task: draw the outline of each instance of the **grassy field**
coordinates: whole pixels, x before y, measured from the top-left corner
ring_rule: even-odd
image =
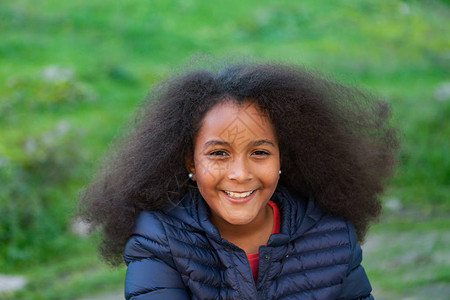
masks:
[[[78,190],[88,182],[96,164],[112,139],[120,133],[138,103],[146,94],[151,84],[187,64],[192,55],[205,54],[213,57],[244,56],[296,63],[322,71],[346,83],[360,86],[383,97],[392,104],[395,123],[403,133],[399,167],[384,198],[386,209],[380,223],[374,226],[365,245],[365,266],[380,299],[428,299],[444,299],[450,288],[450,238],[448,234],[450,210],[450,122],[450,32],[448,25],[450,10],[447,1],[403,1],[381,0],[359,1],[254,1],[166,1],[39,0],[0,1],[0,181],[0,273],[25,274],[30,282],[24,289],[13,294],[0,295],[1,299],[72,299],[93,293],[121,289],[125,269],[111,269],[100,262],[95,252],[96,237],[78,238],[70,229]]]

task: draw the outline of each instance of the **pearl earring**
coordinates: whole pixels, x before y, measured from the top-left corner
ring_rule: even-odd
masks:
[[[281,175],[282,171],[280,169],[279,171],[279,175]]]
[[[194,175],[193,173],[189,173],[188,175],[189,179],[191,179],[195,176]]]

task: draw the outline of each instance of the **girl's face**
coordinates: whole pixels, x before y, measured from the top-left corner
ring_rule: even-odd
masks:
[[[221,224],[243,225],[256,224],[264,217],[264,210],[277,185],[279,177],[280,159],[278,143],[273,126],[268,117],[259,110],[255,103],[246,101],[240,106],[233,101],[225,101],[213,107],[205,116],[198,134],[194,142],[194,162],[188,163],[188,168],[193,174],[200,192],[211,209],[211,221],[220,229]]]

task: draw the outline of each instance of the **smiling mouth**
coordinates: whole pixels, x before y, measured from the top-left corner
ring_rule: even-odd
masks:
[[[244,198],[249,196],[253,193],[256,191],[254,190],[246,192],[241,192],[243,193],[227,191],[224,190],[225,193],[229,196],[233,198]]]

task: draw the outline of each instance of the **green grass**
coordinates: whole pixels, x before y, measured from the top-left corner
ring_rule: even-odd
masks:
[[[446,294],[450,289],[450,236],[447,229],[450,225],[448,215],[434,216],[425,215],[416,211],[412,217],[397,213],[388,215],[382,222],[374,227],[364,248],[365,259],[363,263],[372,282],[378,288],[373,292],[387,291],[395,293],[400,298],[413,295],[417,296],[421,295],[419,299],[436,299]],[[422,295],[424,291],[439,283],[432,294]],[[391,297],[381,299],[395,299]]]
[[[12,211],[11,203],[23,203],[14,207],[32,207],[31,224],[12,223],[0,228],[0,239],[9,241],[6,246],[0,244],[0,266],[4,273],[24,272],[31,281],[28,287],[11,298],[50,299],[70,299],[96,291],[120,287],[123,270],[110,271],[97,261],[94,240],[80,240],[67,234],[77,195],[77,190],[89,181],[95,166],[110,141],[124,130],[126,121],[133,115],[134,108],[145,95],[151,85],[189,62],[189,57],[197,53],[203,53],[217,57],[246,55],[258,58],[298,63],[321,71],[350,84],[359,85],[392,103],[394,122],[404,134],[399,168],[388,189],[386,200],[396,198],[404,209],[419,212],[412,216],[401,213],[392,218],[387,217],[373,229],[372,235],[393,238],[398,234],[409,238],[423,233],[440,234],[450,224],[438,214],[450,212],[450,155],[448,151],[450,147],[450,92],[442,93],[449,84],[449,68],[450,31],[447,26],[450,13],[447,1],[397,1],[387,0],[353,1],[255,1],[165,1],[118,1],[88,0],[68,1],[46,0],[36,3],[29,0],[0,2],[0,150],[0,165],[4,164],[9,173],[0,174],[6,188],[0,191],[0,203]],[[448,266],[432,261],[421,261],[421,252],[413,263],[395,264],[395,257],[408,251],[407,246],[372,252],[374,262],[368,264],[367,269],[376,286],[393,293],[401,293],[415,286],[427,285],[433,282],[448,283]],[[63,81],[45,79],[43,73],[50,65],[73,74]],[[441,253],[439,245],[448,250],[445,240],[436,237],[430,253]],[[393,258],[394,264],[382,265],[383,253]],[[65,248],[71,254],[56,260],[52,258]],[[15,260],[4,251],[8,246],[15,251]],[[31,246],[26,243],[28,237],[38,235]],[[58,126],[68,127],[67,133],[58,133]],[[51,170],[62,178],[47,178]],[[30,142],[37,142],[36,151],[30,151]],[[385,271],[394,274],[392,280],[386,278]],[[11,243],[11,227],[17,234]],[[424,272],[414,271],[414,264],[418,265]],[[417,274],[410,280],[404,274]],[[48,137],[54,141],[42,142]],[[47,288],[39,290],[40,284]]]
[[[62,248],[59,253],[51,253],[46,261],[34,265],[22,266],[14,271],[22,273],[29,280],[26,288],[14,293],[8,293],[0,294],[0,299],[44,299],[48,300],[71,299],[110,290],[119,290],[123,283],[125,272],[125,267],[113,268],[101,262],[96,252],[96,247],[92,245],[97,239],[92,238],[88,239],[82,239],[72,236],[63,241],[66,247]]]
[[[2,131],[3,143],[16,146],[20,143],[20,137],[31,131],[44,131],[62,118],[69,118],[74,125],[87,134],[87,144],[101,142],[96,157],[131,112],[133,107],[145,94],[150,84],[168,74],[173,67],[184,63],[192,53],[202,52],[220,56],[231,53],[295,62],[330,73],[343,80],[359,84],[385,97],[393,104],[396,121],[405,134],[401,168],[393,183],[406,202],[432,202],[438,205],[449,206],[445,198],[448,193],[449,172],[442,165],[449,166],[449,156],[445,150],[450,145],[447,138],[450,126],[445,121],[449,114],[449,100],[437,101],[434,96],[438,86],[448,78],[448,61],[449,34],[444,21],[449,14],[445,4],[431,1],[426,4],[416,1],[406,3],[394,1],[342,2],[324,1],[314,4],[279,1],[255,2],[229,1],[225,4],[210,2],[152,1],[151,5],[141,0],[129,3],[96,1],[78,1],[65,5],[57,1],[44,1],[38,6],[31,6],[26,0],[1,5],[3,40],[0,46],[0,82],[4,83],[18,77],[37,79],[45,66],[56,65],[70,68],[76,73],[76,80],[94,91],[97,96],[93,103],[65,105],[52,110],[44,109],[24,112],[20,107],[12,112],[22,114],[11,125],[20,123],[16,137]],[[0,149],[0,154],[8,156],[11,149]],[[431,186],[424,187],[423,181]]]

